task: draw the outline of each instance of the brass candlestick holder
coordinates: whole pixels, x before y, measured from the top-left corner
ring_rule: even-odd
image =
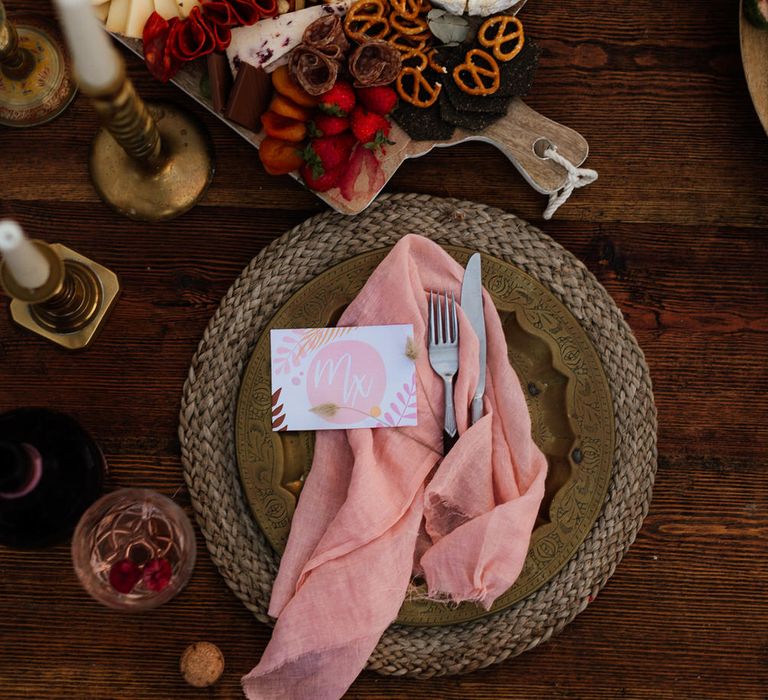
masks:
[[[55,26],[44,18],[27,14],[15,16],[12,24],[8,19],[3,5],[0,0],[0,125],[15,127],[29,127],[48,122],[60,114],[70,104],[76,93],[76,86],[71,73],[69,57],[59,33]]]
[[[11,316],[17,324],[65,348],[74,350],[86,348],[93,340],[109,314],[119,294],[119,282],[116,274],[95,262],[60,244],[50,244],[37,240],[34,244],[47,260],[50,266],[50,275],[45,285],[31,291],[17,284],[4,264],[0,264],[0,283],[12,299],[10,306]]]
[[[173,105],[164,103],[144,104],[123,70],[114,85],[104,91],[93,91],[82,85],[83,92],[90,96],[103,125],[92,145],[90,156],[90,172],[93,183],[102,199],[117,211],[133,219],[144,221],[158,221],[173,218],[192,208],[204,195],[213,177],[214,159],[212,143],[202,124],[192,115]]]

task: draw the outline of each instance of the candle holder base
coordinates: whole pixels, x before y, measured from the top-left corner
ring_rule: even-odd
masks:
[[[101,327],[109,315],[119,294],[119,282],[116,274],[95,262],[60,244],[50,244],[62,261],[68,278],[72,280],[70,295],[62,298],[57,306],[49,306],[44,303],[34,304],[14,298],[10,304],[11,318],[20,326],[37,334],[50,341],[70,350],[84,349],[92,343]]]
[[[106,129],[102,128],[93,141],[90,157],[90,172],[93,183],[101,198],[116,211],[134,220],[155,222],[174,218],[189,210],[204,196],[213,177],[214,169],[213,146],[205,127],[192,115],[171,104],[163,103],[147,103],[149,110],[156,123],[160,135],[165,163],[158,171],[153,171],[129,156]]]
[[[76,93],[76,84],[72,76],[69,57],[57,28],[45,18],[29,14],[13,16],[13,24],[19,37],[19,45],[24,53],[24,62],[16,69],[0,65],[0,125],[12,127],[33,127],[48,122],[61,114],[72,101]]]

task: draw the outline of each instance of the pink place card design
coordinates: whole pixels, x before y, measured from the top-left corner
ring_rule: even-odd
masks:
[[[417,403],[412,324],[402,325],[304,329],[275,329],[271,331],[272,407],[272,425],[274,431],[401,427],[417,425]]]

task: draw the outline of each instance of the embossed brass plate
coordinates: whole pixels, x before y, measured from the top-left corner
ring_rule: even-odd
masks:
[[[589,532],[601,509],[610,479],[614,441],[614,421],[609,386],[597,354],[577,320],[547,289],[515,266],[483,254],[483,284],[491,294],[502,319],[508,343],[510,360],[521,381],[532,417],[534,439],[546,455],[549,467],[546,490],[523,571],[515,584],[487,611],[469,602],[455,606],[415,599],[404,602],[397,623],[423,625],[450,624],[473,620],[512,605],[548,582],[568,561]],[[389,249],[362,254],[331,268],[297,291],[277,313],[259,338],[241,384],[236,417],[236,453],[245,493],[256,520],[277,553],[284,550],[300,484],[311,467],[314,437],[312,433],[272,432],[269,342],[270,328],[313,327],[333,325]],[[445,249],[464,266],[473,251],[453,246]]]

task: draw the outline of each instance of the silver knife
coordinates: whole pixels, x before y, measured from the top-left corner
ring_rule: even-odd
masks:
[[[481,260],[479,252],[470,257],[466,267],[462,284],[461,307],[464,313],[468,318],[479,341],[479,375],[471,405],[471,424],[475,424],[483,416],[483,399],[486,381],[486,339],[481,276]]]

